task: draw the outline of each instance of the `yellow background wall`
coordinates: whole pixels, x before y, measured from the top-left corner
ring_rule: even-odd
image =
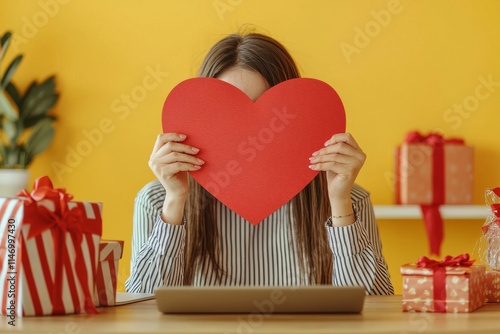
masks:
[[[65,187],[79,200],[95,200],[104,202],[104,237],[126,240],[126,248],[120,266],[120,290],[128,275],[134,194],[147,182],[155,178],[146,165],[157,134],[161,131],[161,108],[167,94],[175,84],[194,75],[206,51],[218,39],[249,24],[283,42],[295,57],[304,76],[324,80],[336,88],[345,103],[349,128],[369,157],[357,181],[370,190],[374,204],[393,204],[393,190],[389,181],[393,166],[393,150],[409,130],[417,129],[424,132],[438,130],[449,136],[460,136],[476,148],[474,202],[482,205],[484,188],[500,186],[500,67],[500,38],[499,1],[372,0],[368,1],[252,0],[127,1],[67,0],[1,1],[0,8],[0,33],[10,29],[17,36],[7,56],[11,60],[19,51],[26,55],[14,79],[22,89],[34,78],[42,79],[55,73],[61,97],[55,112],[59,117],[55,141],[47,152],[37,158],[31,168],[32,178],[48,174],[57,187]],[[423,222],[417,221],[379,221],[386,256],[397,292],[401,291],[399,266],[428,254]],[[483,221],[447,221],[443,254],[473,253]],[[487,87],[481,82],[489,80],[494,83]]]

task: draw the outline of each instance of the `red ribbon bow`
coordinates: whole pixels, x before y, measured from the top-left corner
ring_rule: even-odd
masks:
[[[428,258],[424,256],[420,257],[417,263],[417,266],[423,268],[435,268],[454,267],[463,266],[470,267],[476,260],[470,260],[469,254],[465,253],[454,257],[450,256],[446,256],[443,260],[439,261],[433,260]]]
[[[499,228],[500,226],[500,203],[495,203],[490,205],[491,210],[494,216],[494,220],[492,220],[489,224],[482,227],[483,233],[487,233],[491,224],[496,224]],[[497,187],[492,190],[499,198],[500,196],[500,187]]]
[[[65,270],[67,279],[71,282],[78,280],[84,294],[85,313],[92,314],[98,313],[93,303],[92,296],[89,286],[87,268],[81,246],[84,233],[101,235],[101,226],[96,224],[84,224],[84,215],[78,207],[69,208],[68,203],[73,197],[63,189],[54,189],[50,179],[45,176],[35,180],[34,190],[30,193],[25,190],[19,191],[18,196],[27,197],[26,217],[37,217],[31,221],[26,221],[31,225],[27,239],[33,238],[48,230],[52,231],[56,255],[55,272],[53,282],[48,272],[44,272],[46,282],[51,293],[51,300],[53,307],[53,314],[66,314],[63,299],[63,275]],[[74,277],[71,263],[67,253],[66,238],[68,232],[70,234],[76,253],[75,263],[76,277]],[[76,314],[80,311],[80,305],[77,293],[72,295]],[[53,211],[44,206],[43,201],[48,201],[55,206]],[[93,268],[92,276],[96,277],[96,268]]]
[[[431,132],[427,135],[423,135],[417,131],[413,131],[408,133],[405,139],[405,143],[415,143],[413,144],[419,143],[428,144],[432,146],[445,144],[445,143],[449,144],[453,144],[464,145],[465,143],[463,139],[459,138],[445,138],[440,134],[435,132]]]
[[[424,256],[420,257],[416,265],[421,268],[428,268],[433,270],[433,290],[434,312],[446,312],[446,267],[471,267],[476,260],[470,260],[469,254],[465,253],[455,257],[447,256],[441,261],[432,260]]]

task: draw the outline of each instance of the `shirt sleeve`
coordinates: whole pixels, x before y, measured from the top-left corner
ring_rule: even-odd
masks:
[[[182,285],[183,281],[184,255],[185,231],[184,225],[167,224],[160,218],[161,206],[165,194],[157,189],[145,188],[138,195],[135,202],[134,215],[132,245],[131,272],[130,276],[125,283],[126,292],[143,293],[153,293],[156,288],[165,285]]]
[[[382,253],[382,247],[377,224],[375,218],[372,205],[368,194],[361,198],[357,198],[353,201],[355,211],[357,218],[355,223],[351,225],[339,227],[335,227],[331,226],[331,220],[327,221],[326,225],[329,241],[333,254],[333,263],[334,265],[332,281],[334,285],[343,286],[357,285],[364,286],[367,294],[374,295],[390,295],[394,294],[394,290],[390,278],[388,267]]]

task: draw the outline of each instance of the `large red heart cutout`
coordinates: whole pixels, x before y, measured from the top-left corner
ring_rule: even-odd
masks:
[[[345,131],[345,111],[339,96],[331,86],[319,80],[307,78],[298,78],[285,81],[267,90],[254,103],[245,93],[234,86],[221,80],[212,78],[192,78],[182,82],[172,89],[163,106],[162,122],[164,133],[177,132],[187,135],[185,143],[201,149],[197,156],[205,161],[201,169],[190,173],[205,189],[228,207],[251,223],[256,225],[291,199],[305,187],[319,172],[309,169],[309,157],[316,151],[334,134]]]

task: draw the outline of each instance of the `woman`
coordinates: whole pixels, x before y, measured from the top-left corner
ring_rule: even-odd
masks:
[[[369,194],[354,182],[365,160],[365,155],[351,135],[346,133],[335,134],[317,152],[311,152],[310,168],[321,172],[293,199],[256,226],[250,224],[219,202],[187,174],[202,169],[204,162],[196,156],[200,149],[182,143],[187,136],[179,133],[165,133],[158,136],[149,163],[158,180],[146,185],[136,198],[132,252],[131,275],[125,284],[128,292],[151,292],[163,285],[295,285],[322,284],[347,285],[364,285],[367,294],[393,294],[393,289],[381,248],[381,244]],[[299,77],[298,69],[286,49],[272,38],[260,34],[236,35],[226,37],[214,45],[202,63],[198,76],[218,78],[239,88],[254,101],[267,89],[283,81]]]

